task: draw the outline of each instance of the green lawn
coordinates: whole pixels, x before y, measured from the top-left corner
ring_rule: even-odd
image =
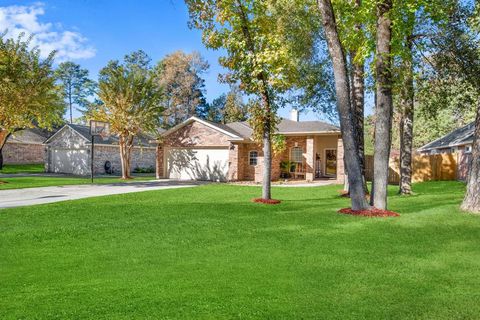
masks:
[[[0,170],[0,174],[7,174],[26,173],[43,173],[44,171],[44,165],[42,164],[7,164],[3,166],[4,167]]]
[[[70,185],[91,184],[91,178],[79,177],[45,177],[33,176],[31,177],[22,177],[4,178],[0,178],[0,190],[27,188],[38,187],[57,186]],[[143,176],[141,177],[137,177],[131,180],[126,181],[122,180],[118,177],[98,177],[94,179],[94,184],[117,183],[121,182],[124,183],[129,183],[135,181],[139,181],[152,180],[156,177]]]
[[[273,207],[251,203],[250,199],[259,195],[259,187],[216,185],[119,195],[0,211],[0,319],[11,319],[300,319],[478,319],[480,314],[480,216],[459,213],[458,208],[464,188],[462,184],[453,182],[415,184],[416,196],[402,197],[392,194],[390,208],[402,214],[399,218],[368,218],[340,215],[335,211],[348,205],[348,200],[338,197],[338,186],[307,188],[273,188],[273,195],[284,202]]]

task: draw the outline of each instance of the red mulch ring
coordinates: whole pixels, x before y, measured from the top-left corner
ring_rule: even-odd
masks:
[[[251,202],[266,204],[272,205],[281,203],[281,201],[280,200],[272,199],[255,198],[251,200],[253,201]]]
[[[399,217],[400,215],[398,213],[386,210],[376,209],[378,208],[373,208],[366,210],[353,210],[350,208],[339,209],[338,213],[345,214],[361,216],[368,217]]]

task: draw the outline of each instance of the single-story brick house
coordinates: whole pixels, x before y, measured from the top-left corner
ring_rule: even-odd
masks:
[[[45,168],[46,172],[57,173],[64,173],[76,175],[90,175],[91,171],[91,164],[90,160],[91,148],[91,142],[90,127],[88,126],[73,124],[67,124],[45,141]],[[118,137],[112,135],[105,139],[99,137],[95,137],[94,146],[94,174],[105,174],[107,173],[116,174],[121,173],[121,162],[119,150],[119,141]],[[134,138],[134,148],[132,154],[131,164],[132,172],[136,168],[155,168],[156,148],[156,144],[152,142],[152,137],[142,135]],[[111,171],[106,169],[106,164],[107,160],[110,164]]]
[[[473,122],[465,126],[455,130],[444,136],[425,145],[418,149],[418,152],[422,154],[434,154],[449,153],[460,152],[471,153],[472,149],[475,126],[475,122]]]
[[[252,129],[247,122],[236,122],[225,124],[214,123],[195,117],[191,117],[182,123],[164,132],[158,146],[157,165],[157,170],[159,177],[184,180],[242,181],[247,180],[258,182],[262,181],[263,167],[263,148],[252,140]],[[286,136],[286,150],[281,154],[275,156],[272,162],[272,180],[278,180],[281,175],[281,161],[291,161],[298,164],[304,171],[300,177],[308,181],[327,178],[336,180],[342,184],[344,180],[343,145],[339,127],[320,121],[298,121],[298,114],[294,113],[291,120],[283,119],[279,125],[277,133]]]
[[[54,133],[53,132],[38,128],[28,128],[26,129],[17,131],[10,135],[3,148],[2,153],[5,164],[40,164],[45,162],[45,154],[43,142],[50,136]]]

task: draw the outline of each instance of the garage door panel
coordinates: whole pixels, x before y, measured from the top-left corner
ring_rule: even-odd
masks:
[[[88,151],[83,149],[79,150],[74,150],[54,149],[53,152],[52,159],[53,171],[56,173],[65,173],[77,175],[85,175],[89,173],[89,158]]]
[[[228,149],[196,149],[184,148],[182,149],[170,149],[167,153],[167,176],[172,179],[185,180],[227,181],[228,165]]]

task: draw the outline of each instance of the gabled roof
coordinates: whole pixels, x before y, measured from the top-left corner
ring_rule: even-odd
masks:
[[[473,138],[475,126],[475,122],[473,122],[465,126],[455,130],[448,134],[434,141],[427,144],[419,149],[419,151],[427,151],[432,149],[436,149],[452,147],[462,145],[469,144],[473,143]]]
[[[164,132],[162,135],[165,136],[179,129],[192,122],[197,121],[203,124],[230,136],[231,140],[248,140],[252,138],[253,130],[247,122],[235,122],[224,124],[213,122],[195,117],[191,117],[180,124]],[[340,133],[339,127],[333,125],[322,121],[295,121],[284,119],[283,118],[278,126],[278,132],[276,133],[290,135],[296,134],[301,135],[313,134],[336,133]]]
[[[286,119],[281,119],[276,133],[280,134],[291,135],[297,134],[300,135],[314,134],[333,133],[340,133],[340,128],[331,124],[321,121],[294,121]],[[239,133],[243,138],[248,139],[252,138],[253,130],[247,122],[234,122],[232,123],[228,123],[224,125]]]
[[[37,144],[41,144],[50,136],[55,132],[44,129],[36,128],[29,128],[15,132],[8,138],[7,143],[18,143]]]
[[[243,137],[237,132],[233,129],[226,125],[209,121],[194,116],[187,119],[181,123],[163,132],[161,136],[166,136],[171,133],[176,131],[185,126],[193,122],[198,122],[203,124],[213,129],[223,133],[230,137],[232,141],[233,140],[243,140]]]
[[[88,143],[90,143],[92,137],[90,133],[90,127],[85,125],[71,124],[67,124],[63,127],[47,140],[46,139],[45,143],[49,143],[54,137],[58,133],[66,128],[70,128],[77,133]],[[141,134],[134,137],[134,146],[153,146],[155,145],[151,142],[154,138],[151,136],[145,134]],[[113,145],[119,145],[119,137],[115,135],[111,135],[104,139],[99,137],[95,139],[96,144]]]
[[[286,119],[282,119],[278,126],[278,133],[283,134],[290,134],[297,133],[302,134],[325,133],[340,133],[340,128],[334,125],[321,121],[294,121]]]

